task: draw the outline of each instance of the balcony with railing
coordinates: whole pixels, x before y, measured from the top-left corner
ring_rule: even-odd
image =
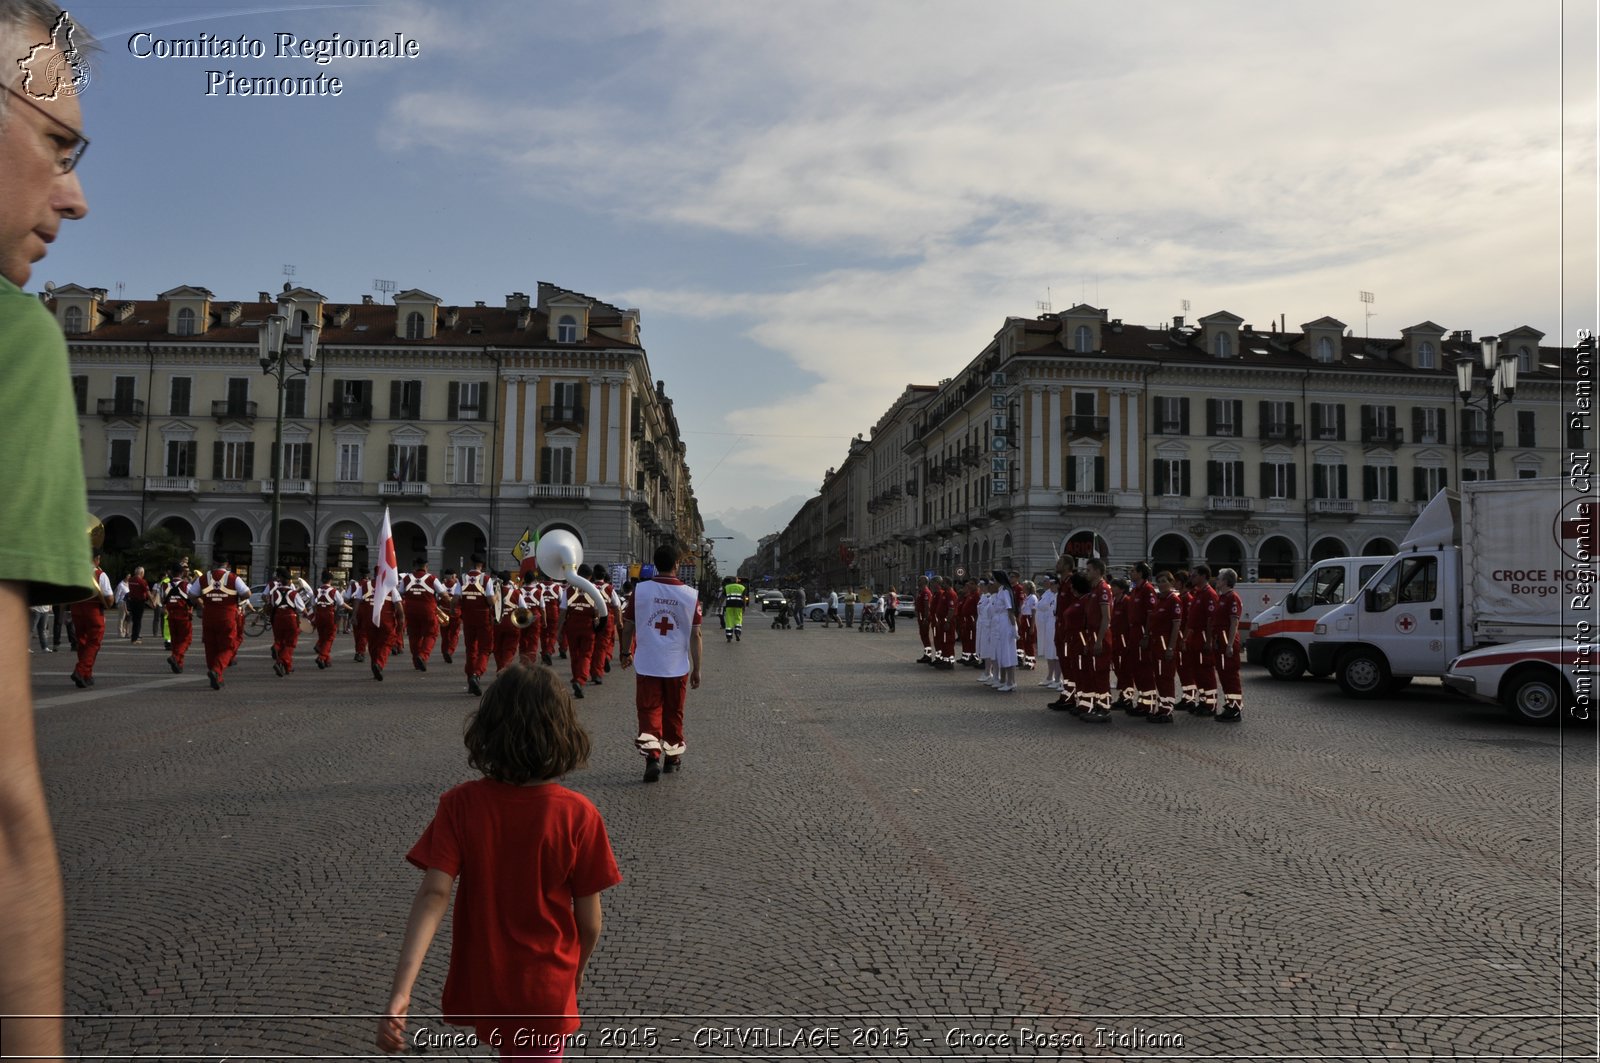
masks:
[[[143,400],[110,398],[97,400],[97,414],[105,419],[120,418],[139,418],[144,416],[145,404]]]
[[[1261,442],[1278,442],[1290,444],[1297,444],[1301,441],[1302,428],[1299,424],[1280,422],[1269,422],[1261,424],[1259,438]]]
[[[310,480],[301,478],[285,478],[279,481],[282,495],[309,496],[312,492],[312,484]],[[274,493],[274,479],[261,479],[261,493],[269,497]]]
[[[546,405],[540,407],[541,420],[545,428],[563,428],[580,429],[586,424],[586,410],[580,406],[564,406]]]
[[[1248,514],[1254,510],[1255,499],[1245,496],[1208,495],[1206,499],[1206,508],[1208,512],[1222,514]]]
[[[335,422],[370,422],[372,418],[372,406],[370,402],[344,401],[336,400],[328,404],[328,419]]]
[[[1463,450],[1479,450],[1492,448],[1499,449],[1504,446],[1504,432],[1491,433],[1486,430],[1467,430],[1460,433],[1460,442]]]
[[[527,495],[530,502],[558,500],[563,501],[588,501],[592,495],[590,485],[560,484],[546,484],[536,483],[528,485]],[[630,494],[641,496],[644,493],[635,491]]]
[[[1109,418],[1102,416],[1080,415],[1071,415],[1064,418],[1064,430],[1067,434],[1077,436],[1100,436],[1107,433],[1109,426]]]
[[[1060,507],[1063,517],[1088,510],[1108,512],[1115,509],[1114,496],[1109,492],[1093,492],[1070,491],[1062,493]]]
[[[1355,500],[1349,499],[1315,498],[1309,500],[1310,512],[1314,515],[1353,517],[1357,515],[1358,507]]]
[[[156,494],[183,494],[194,496],[198,494],[198,477],[166,476],[160,477],[147,477],[145,486],[148,492]]]
[[[258,404],[254,401],[217,400],[212,402],[212,417],[219,421],[231,420],[244,421],[253,421],[257,418]]]
[[[426,500],[431,497],[431,484],[424,482],[384,481],[379,484],[379,497],[416,500]]]
[[[1404,440],[1404,431],[1397,426],[1389,425],[1369,425],[1362,425],[1361,434],[1362,445],[1390,447],[1400,445]]]

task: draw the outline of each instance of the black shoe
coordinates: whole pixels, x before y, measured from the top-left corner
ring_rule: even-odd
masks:
[[[571,683],[574,697],[580,699],[585,697],[582,686],[575,678]]]
[[[482,691],[478,681],[478,677],[470,674],[467,678],[467,682],[469,693],[476,696],[482,695]]]
[[[1153,724],[1171,724],[1173,721],[1173,712],[1167,712],[1159,711],[1146,716],[1146,722]]]
[[[382,668],[375,661],[370,663],[370,670],[372,675],[375,680],[382,681],[384,677]]]
[[[643,782],[652,783],[659,780],[661,773],[661,761],[658,755],[651,754],[647,756],[644,771]]]
[[[212,690],[221,690],[221,681],[217,672],[208,670],[207,675]]]
[[[273,670],[278,677],[284,677],[286,674],[286,670],[282,662],[278,660],[274,660],[273,665]]]
[[[541,663],[547,667],[552,665],[552,657],[548,654],[541,654]]]
[[[83,677],[75,671],[71,675],[71,679],[75,686],[81,689],[86,687],[86,683]]]
[[[741,636],[742,633],[741,630],[736,628],[734,632],[734,637],[735,641],[742,641]]]
[[[664,758],[662,768],[663,774],[668,774],[672,773],[680,768],[681,760],[681,756],[668,756]]]
[[[452,654],[446,652],[442,654],[444,663],[449,664],[453,663]]]
[[[1100,723],[1109,722],[1111,718],[1111,714],[1109,710],[1102,708],[1096,708],[1085,712],[1079,717],[1080,721]]]
[[[1056,711],[1068,711],[1075,707],[1075,702],[1065,697],[1061,697],[1054,701],[1047,704],[1045,708]]]
[[[1130,703],[1127,707],[1126,711],[1131,715],[1138,716],[1148,716],[1151,710],[1146,706],[1142,704]]]
[[[358,652],[353,656],[353,661],[358,663],[366,661],[366,658],[364,654]]]
[[[95,679],[91,676],[84,677],[83,681],[84,685],[91,688],[95,686]]]
[[[1228,706],[1218,714],[1214,718],[1216,722],[1238,722],[1242,720],[1242,714],[1239,706]]]
[[[608,657],[603,663],[603,671],[608,674],[611,670],[611,661]]]
[[[563,650],[564,651],[559,651],[558,655],[559,659],[567,659],[567,653]]]
[[[426,672],[427,670],[427,661],[419,657],[416,660],[416,666],[419,671]]]
[[[1214,717],[1218,714],[1215,706],[1205,705],[1201,705],[1196,708],[1194,714],[1203,717]]]
[[[327,661],[325,661],[319,658],[320,659],[316,659],[316,665],[319,670],[325,669],[329,666]]]
[[[178,674],[182,672],[181,666],[177,664],[173,657],[169,655],[166,660],[171,670],[174,674]]]
[[[592,685],[603,685],[601,676],[597,674],[592,676],[588,682]]]

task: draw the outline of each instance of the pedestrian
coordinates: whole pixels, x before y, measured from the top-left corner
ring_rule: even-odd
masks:
[[[843,610],[843,621],[841,626],[846,628],[853,627],[855,622],[855,600],[856,596],[854,591],[847,591],[840,597]]]
[[[1121,577],[1108,579],[1111,589],[1111,618],[1109,630],[1111,665],[1117,691],[1113,706],[1129,712],[1138,702],[1138,692],[1131,665],[1130,619],[1129,612],[1131,603],[1128,597],[1130,581]]]
[[[1189,577],[1191,597],[1185,611],[1185,654],[1189,660],[1194,693],[1189,697],[1189,711],[1197,715],[1212,716],[1216,715],[1216,677],[1215,658],[1208,643],[1208,625],[1217,600],[1217,592],[1210,584],[1211,571],[1208,565],[1201,563],[1191,568]]]
[[[124,576],[115,585],[113,595],[113,606],[118,615],[117,625],[119,639],[125,639],[129,637],[131,624],[127,601],[129,586],[128,578]]]
[[[1133,566],[1128,612],[1131,666],[1137,691],[1129,710],[1133,714],[1147,716],[1158,708],[1159,698],[1156,688],[1158,668],[1151,633],[1152,612],[1156,603],[1157,589],[1151,577],[1151,567],[1147,562],[1141,561]]]
[[[358,663],[366,661],[366,655],[372,635],[372,598],[374,587],[372,579],[352,579],[344,592],[346,602],[352,609],[351,632],[354,651],[353,661]]]
[[[894,634],[896,630],[896,623],[899,605],[899,597],[895,587],[891,586],[885,597],[885,619],[889,633]]]
[[[103,643],[106,628],[105,611],[113,607],[114,593],[108,577],[100,567],[101,555],[96,551],[93,555],[93,578],[90,584],[98,590],[95,595],[85,600],[74,603],[72,607],[74,629],[77,633],[77,664],[71,675],[72,682],[80,688],[94,686],[93,669],[99,651]]]
[[[338,627],[338,613],[344,604],[343,596],[333,584],[331,570],[324,568],[321,581],[313,596],[313,610],[312,623],[317,636],[315,647],[315,660],[318,669],[325,669],[331,665],[331,656]]]
[[[144,615],[150,604],[151,594],[151,587],[145,576],[145,568],[139,565],[127,579],[126,603],[130,618],[130,644],[139,644],[141,640]]]
[[[957,636],[963,653],[956,663],[981,668],[984,657],[978,648],[979,613],[982,600],[981,593],[987,593],[990,589],[985,585],[980,588],[980,581],[969,577],[965,582],[956,603],[954,620]]]
[[[468,721],[464,739],[471,765],[484,777],[455,786],[441,797],[435,815],[405,859],[425,873],[412,903],[384,1017],[377,1026],[377,1047],[388,1054],[403,1051],[412,992],[423,962],[455,892],[450,960],[440,1002],[444,1022],[473,1028],[479,1044],[499,1047],[502,1059],[562,1058],[565,1037],[580,1027],[577,996],[602,929],[601,892],[622,881],[603,820],[592,801],[556,781],[586,764],[591,744],[558,677],[548,668],[519,662],[497,676]]]
[[[453,656],[460,643],[462,631],[462,617],[457,604],[457,591],[460,585],[460,581],[457,571],[452,568],[445,568],[440,583],[442,593],[439,600],[439,607],[444,613],[446,618],[440,630],[440,646],[442,659],[447,664],[453,663]]]
[[[931,602],[932,596],[927,576],[918,576],[918,586],[913,599],[913,609],[923,653],[914,663],[934,664],[934,654],[930,628],[931,620]]]
[[[742,636],[742,625],[748,587],[737,577],[731,576],[724,579],[722,613],[722,624],[727,642],[741,641]]]
[[[1223,708],[1214,718],[1219,722],[1239,722],[1242,717],[1242,692],[1239,655],[1239,630],[1242,617],[1242,601],[1236,590],[1237,574],[1233,568],[1222,568],[1217,572],[1218,594],[1208,621],[1208,634],[1213,644],[1218,681],[1223,693]]]
[[[603,626],[597,606],[588,593],[573,585],[568,587],[563,627],[569,660],[571,682],[574,698],[584,698],[583,688],[591,682],[590,670],[598,626]],[[585,565],[578,565],[575,573],[580,579],[589,580],[590,568]]]
[[[685,750],[684,721],[687,691],[700,686],[702,647],[702,608],[696,591],[675,577],[680,555],[675,546],[667,542],[657,547],[653,557],[656,576],[639,582],[624,608],[620,664],[625,669],[634,663],[636,672],[637,749],[646,758],[644,781],[651,784],[679,767]]]
[[[391,585],[380,593],[377,589],[380,569],[375,566],[371,583],[371,632],[368,639],[369,668],[373,678],[378,681],[384,681],[384,671],[389,655],[404,649],[403,604],[398,585]]]
[[[72,620],[70,604],[57,603],[52,606],[52,647],[56,650],[60,649],[63,635],[65,635],[68,648],[76,653],[77,645],[77,635]]]
[[[1020,583],[1021,601],[1018,610],[1018,636],[1020,664],[1024,667],[1030,669],[1034,668],[1038,657],[1038,636],[1037,613],[1039,598],[1036,584],[1030,580]]]
[[[271,655],[275,674],[281,678],[293,672],[293,655],[299,639],[301,615],[309,608],[310,603],[302,591],[291,579],[287,568],[280,567],[274,571],[274,581],[266,588],[265,596],[273,637]]]
[[[1079,631],[1069,623],[1069,615],[1081,592],[1073,578],[1076,574],[1076,561],[1071,555],[1062,554],[1055,565],[1057,588],[1055,624],[1056,652],[1060,665],[1062,679],[1058,698],[1046,707],[1058,711],[1072,711],[1077,708],[1079,647],[1076,640],[1080,637]]]
[[[46,634],[51,614],[51,606],[41,604],[31,606],[29,618],[35,636],[39,644],[39,652],[52,652]],[[34,652],[30,645],[30,653]]]
[[[518,657],[523,622],[532,624],[532,616],[526,611],[528,599],[526,589],[518,585],[509,570],[503,570],[499,576],[498,585],[500,598],[496,612],[497,620],[494,632],[493,651],[497,674],[508,670]]]
[[[482,693],[479,681],[486,670],[489,658],[495,644],[495,627],[500,615],[500,592],[494,581],[483,569],[483,558],[474,554],[471,568],[463,577],[456,594],[465,642],[465,664],[468,692],[476,697]]]
[[[828,607],[827,618],[824,626],[830,623],[837,623],[841,628],[843,625],[839,612],[840,602],[840,596],[836,590],[830,590],[828,600]]]
[[[1109,633],[1113,601],[1111,586],[1107,580],[1104,560],[1092,557],[1085,565],[1088,590],[1084,605],[1086,641],[1080,701],[1085,710],[1079,718],[1089,722],[1107,722],[1110,718],[1111,643]]]
[[[1014,590],[1016,573],[1007,573],[998,569],[993,572],[996,580],[992,609],[993,639],[996,671],[1000,683],[994,688],[999,692],[1008,693],[1016,691],[1016,669],[1019,663],[1018,608]]]
[[[793,595],[793,612],[795,631],[803,630],[806,610],[805,596],[802,589]]]
[[[440,633],[440,626],[438,618],[440,597],[444,590],[437,578],[428,572],[427,558],[418,556],[414,559],[413,572],[400,575],[399,586],[414,668],[425,672]]]
[[[226,562],[219,559],[213,563],[213,568],[187,587],[188,597],[201,601],[202,619],[202,639],[207,665],[208,679],[213,690],[220,690],[226,670],[233,662],[237,646],[237,621],[241,599],[248,599],[250,588],[240,577],[228,570]]]
[[[169,627],[169,651],[167,662],[174,673],[180,675],[183,671],[185,658],[193,638],[193,605],[188,593],[190,578],[186,565],[176,564],[171,568],[163,593],[163,612]]]
[[[1177,699],[1178,661],[1182,635],[1183,608],[1181,599],[1176,590],[1177,580],[1170,570],[1163,569],[1156,574],[1156,591],[1150,610],[1150,649],[1154,657],[1155,675],[1156,707],[1147,718],[1147,723],[1172,724]]]

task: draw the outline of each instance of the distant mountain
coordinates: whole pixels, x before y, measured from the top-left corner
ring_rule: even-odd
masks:
[[[767,507],[750,507],[727,510],[704,517],[705,533],[709,536],[733,536],[730,541],[717,540],[714,545],[714,553],[720,570],[725,573],[734,571],[747,558],[755,553],[757,542],[762,537],[782,530],[808,499],[807,495],[795,495]]]
[[[713,552],[719,572],[725,575],[734,572],[743,561],[755,552],[755,540],[729,527],[719,519],[707,517],[704,521],[705,535],[715,540],[713,544]],[[724,537],[729,537],[732,541],[727,541]]]

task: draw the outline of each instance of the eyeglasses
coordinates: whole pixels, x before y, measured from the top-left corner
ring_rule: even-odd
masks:
[[[25,95],[8,85],[7,91],[55,125],[66,131],[69,139],[67,145],[63,145],[63,150],[68,152],[57,160],[58,173],[63,176],[73,172],[89,146],[89,140],[85,135],[63,122],[35,103]]]

